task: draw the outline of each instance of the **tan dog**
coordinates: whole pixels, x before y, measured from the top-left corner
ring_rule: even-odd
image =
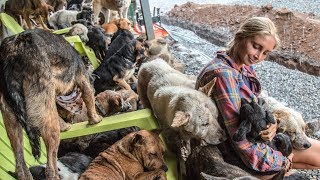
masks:
[[[290,108],[283,105],[283,104],[272,97],[268,96],[267,92],[263,91],[259,97],[265,100],[266,104],[266,108],[270,111],[271,111],[275,119],[277,120],[278,124],[278,132],[281,132],[286,134],[290,137],[292,145],[294,149],[308,149],[311,145],[311,143],[309,142],[305,133],[306,124],[303,119],[301,114],[298,112]]]
[[[132,0],[94,0],[92,1],[94,17],[94,21],[97,25],[99,23],[98,21],[98,17],[101,11],[103,10],[106,13],[102,13],[106,15],[105,20],[105,22],[109,22],[110,14],[110,10],[114,10],[118,11],[119,15],[119,18],[127,18],[128,9],[130,5],[131,1]]]
[[[160,37],[155,39],[145,41],[144,44],[145,48],[146,46],[146,51],[148,54],[148,60],[151,60],[149,61],[159,58],[161,58],[167,62],[170,66],[179,71],[182,72],[184,71],[184,64],[173,57],[170,51],[169,46],[165,38]]]
[[[225,138],[224,132],[218,123],[217,119],[218,115],[218,111],[212,100],[205,94],[194,89],[194,81],[189,79],[187,75],[185,75],[169,66],[163,59],[157,59],[150,62],[144,63],[141,67],[138,74],[138,94],[143,105],[148,108],[152,108],[154,114],[161,125],[165,128],[169,127],[175,129],[180,135],[184,145],[181,149],[181,157],[185,160],[191,152],[190,143],[190,138],[196,138],[200,140],[202,145],[206,145],[207,143],[216,145],[223,141]]]
[[[111,43],[111,40],[113,36],[118,30],[119,28],[124,29],[130,30],[131,28],[131,23],[128,19],[124,18],[120,18],[122,19],[115,19],[107,23],[102,24],[101,26],[105,31],[105,33],[107,37],[108,45]]]
[[[165,172],[168,169],[163,159],[164,147],[162,143],[158,133],[145,130],[140,131],[131,133],[125,136],[125,137],[114,144],[109,148],[101,153],[91,163],[86,171],[81,175],[80,180],[100,179],[111,180],[153,180],[151,179],[163,180],[167,178]]]

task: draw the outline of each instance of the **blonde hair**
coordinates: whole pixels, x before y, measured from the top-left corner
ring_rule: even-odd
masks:
[[[265,17],[254,17],[247,19],[241,26],[236,33],[233,39],[229,42],[228,47],[229,45],[229,52],[234,55],[235,47],[244,40],[247,39],[252,38],[257,35],[270,35],[274,37],[276,41],[275,47],[274,48],[278,47],[280,45],[280,41],[279,37],[277,33],[277,30],[274,24],[269,18]]]

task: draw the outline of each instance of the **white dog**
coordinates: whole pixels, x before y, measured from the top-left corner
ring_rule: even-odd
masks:
[[[311,144],[308,140],[306,135],[305,132],[306,123],[305,123],[301,114],[293,109],[285,106],[285,105],[278,101],[274,98],[268,95],[267,91],[262,91],[262,92],[259,97],[265,100],[265,108],[271,112],[278,123],[278,132],[281,132],[287,134],[290,138],[292,145],[294,149],[305,149],[310,148]]]
[[[184,160],[191,153],[190,144],[190,139],[195,138],[200,139],[203,145],[208,144],[206,143],[217,145],[226,139],[225,135],[217,120],[218,115],[218,111],[213,101],[205,94],[194,89],[195,81],[189,79],[187,75],[183,74],[169,66],[163,59],[157,59],[150,62],[144,63],[141,67],[138,74],[138,93],[142,104],[146,107],[152,108],[154,114],[163,128],[169,127],[175,129],[180,135],[185,146],[181,148],[181,154]]]
[[[96,24],[100,24],[98,22],[98,18],[101,11],[103,11],[103,14],[105,14],[105,22],[101,22],[103,23],[107,22],[108,23],[110,19],[110,10],[118,11],[119,15],[119,18],[127,18],[127,15],[131,0],[92,0],[93,9],[94,17],[94,21]]]

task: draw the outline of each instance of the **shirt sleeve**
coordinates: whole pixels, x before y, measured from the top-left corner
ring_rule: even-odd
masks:
[[[220,76],[216,77],[216,82],[212,92],[211,96],[214,100],[223,118],[224,123],[231,139],[231,138],[237,129],[239,118],[239,110],[241,105],[240,88],[239,82],[238,82],[240,78],[236,78],[232,71],[223,71],[218,73]],[[250,168],[257,171],[261,172],[274,171],[280,171],[286,163],[287,159],[281,152],[273,150],[273,149],[264,143],[252,143],[245,139],[244,141],[237,142],[232,141],[235,148],[243,162]],[[204,79],[208,79],[204,74]]]

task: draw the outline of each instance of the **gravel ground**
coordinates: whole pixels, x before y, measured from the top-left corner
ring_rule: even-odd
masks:
[[[258,76],[261,81],[263,89],[267,90],[269,94],[290,107],[302,113],[303,116],[306,122],[316,119],[320,121],[320,103],[319,99],[320,95],[320,77],[309,75],[296,70],[292,70],[273,62],[265,61],[255,65]],[[183,61],[186,65],[186,73],[197,75],[201,69],[209,60],[215,56],[215,52],[221,48],[199,37],[194,33],[188,30],[173,26],[163,25],[172,35],[178,42],[172,46],[172,52],[175,57]],[[219,4],[247,4],[261,6],[261,5],[272,4],[273,7],[281,8],[285,7],[291,10],[294,10],[302,12],[314,13],[315,15],[320,16],[320,4],[319,0],[293,0],[289,1],[285,0],[245,0],[241,1],[229,0],[188,0],[200,4],[212,3]],[[160,7],[162,14],[172,9],[175,4],[181,5],[189,1],[187,0],[173,0],[167,1],[149,0],[151,9],[154,7]],[[300,170],[297,172],[305,174],[310,179],[320,179],[320,170]]]

